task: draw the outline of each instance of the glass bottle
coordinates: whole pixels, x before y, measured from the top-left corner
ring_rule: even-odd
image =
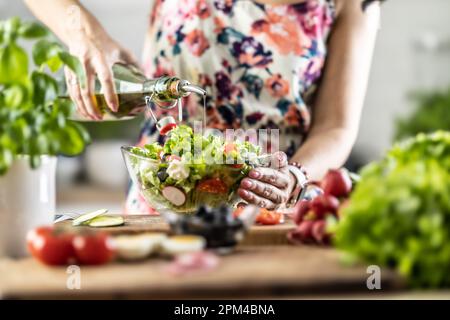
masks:
[[[156,79],[147,79],[135,66],[116,63],[112,67],[114,83],[119,102],[118,111],[112,111],[108,106],[101,90],[101,85],[96,79],[94,101],[103,115],[103,120],[121,120],[131,118],[144,111],[146,107],[146,97],[163,109],[170,109],[176,106],[179,98],[188,96],[191,92],[204,96],[207,92],[200,87],[191,84],[186,80],[175,77],[164,76]],[[91,121],[78,114],[73,120],[87,121]]]

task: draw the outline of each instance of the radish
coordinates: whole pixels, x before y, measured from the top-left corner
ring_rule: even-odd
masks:
[[[314,224],[314,221],[304,221],[297,227],[297,231],[299,235],[299,237],[302,241],[306,241],[311,240],[312,234],[312,228]]]
[[[176,122],[174,118],[170,116],[166,116],[158,121],[156,125],[161,135],[165,135],[177,126]]]
[[[321,219],[324,218],[327,213],[332,213],[330,214],[338,215],[337,214],[339,207],[339,200],[335,197],[331,195],[321,195],[314,198],[311,202],[311,208],[314,213],[315,214],[317,219]]]
[[[294,221],[297,225],[300,224],[303,220],[305,216],[311,208],[311,201],[303,199],[297,203],[294,209],[293,218]]]
[[[315,221],[312,227],[311,233],[313,238],[318,242],[316,243],[324,243],[328,237],[326,231],[326,224],[325,220],[321,220],[319,221]]]
[[[161,135],[165,135],[177,126],[177,124],[171,123],[170,123],[166,125],[160,129],[160,133]]]
[[[325,193],[325,194],[329,194],[339,198],[340,197],[347,197],[350,193],[352,189],[352,181],[346,169],[329,170],[324,178],[322,182],[322,187]]]
[[[162,195],[169,201],[176,206],[180,206],[184,204],[186,201],[186,196],[184,192],[180,189],[176,187],[172,186],[167,186],[162,189]]]

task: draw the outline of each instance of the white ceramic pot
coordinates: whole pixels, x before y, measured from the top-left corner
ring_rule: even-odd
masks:
[[[124,145],[129,145],[129,143],[125,141],[107,141],[103,142],[98,142],[94,143],[87,148],[85,156],[85,160],[86,168],[89,180],[98,186],[111,189],[118,189],[122,190],[126,187],[128,180],[128,174],[125,165],[124,165],[120,147]]]
[[[4,176],[0,176],[0,257],[4,256],[16,258],[27,255],[26,244],[26,233],[31,229],[38,226],[51,224],[53,220],[55,209],[55,180],[57,157],[41,156],[41,165],[34,170],[29,167],[29,158],[25,156],[15,160],[12,166]]]

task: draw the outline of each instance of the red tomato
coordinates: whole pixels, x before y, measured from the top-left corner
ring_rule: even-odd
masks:
[[[45,264],[52,265],[64,265],[69,263],[74,256],[74,250],[72,244],[73,235],[56,231],[50,226],[45,226],[43,227],[39,227],[28,232],[27,237],[27,244],[29,252],[38,260]]]
[[[162,129],[161,127],[160,133],[161,135],[165,135],[177,126],[177,124],[175,123],[170,123],[166,124]]]
[[[221,180],[218,178],[213,178],[209,179],[201,180],[197,186],[197,190],[204,192],[216,194],[223,194],[228,192],[228,188],[226,184]]]
[[[260,212],[256,219],[256,222],[265,225],[275,225],[280,223],[282,219],[282,213],[276,213],[278,212],[268,210],[264,208],[261,208]]]
[[[79,263],[83,264],[92,265],[98,265],[107,263],[113,259],[115,252],[111,239],[107,234],[103,233],[96,233],[94,234],[82,235],[78,235],[74,237],[73,242],[73,246],[75,250],[75,254],[77,259]]]

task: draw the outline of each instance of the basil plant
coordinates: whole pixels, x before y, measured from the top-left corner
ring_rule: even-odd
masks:
[[[68,120],[73,110],[73,103],[68,99],[62,99],[58,97],[58,83],[55,76],[64,66],[70,68],[81,79],[81,83],[85,83],[85,76],[83,68],[77,58],[69,54],[45,27],[35,22],[24,22],[15,17],[4,21],[0,21],[0,175],[5,174],[16,157],[24,155],[28,156],[31,168],[39,167],[41,155],[61,155],[74,156],[81,153],[89,140],[89,136],[84,128],[78,123]],[[20,43],[31,42],[32,47],[30,56]]]

